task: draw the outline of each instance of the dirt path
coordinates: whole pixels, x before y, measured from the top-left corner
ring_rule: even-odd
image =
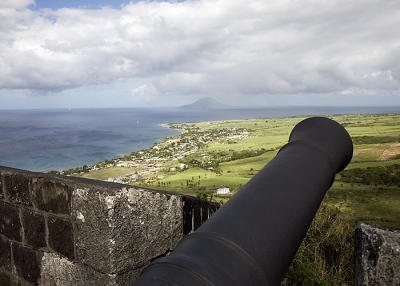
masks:
[[[384,160],[388,160],[393,158],[397,155],[400,154],[400,143],[393,143],[395,144],[391,144],[386,148],[385,148],[381,155],[378,158],[378,160],[382,161]]]

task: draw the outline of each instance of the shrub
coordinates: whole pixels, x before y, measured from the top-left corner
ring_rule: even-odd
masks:
[[[301,245],[296,254],[282,285],[286,286],[293,285],[353,285],[353,254],[354,250],[353,241],[353,230],[351,224],[343,218],[339,210],[329,207],[325,204],[322,204],[313,221]]]

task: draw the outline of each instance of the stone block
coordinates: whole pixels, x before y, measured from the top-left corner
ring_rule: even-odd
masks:
[[[11,282],[11,286],[30,286],[33,284],[25,281],[22,282],[22,278],[21,280],[20,278],[16,276],[10,275]]]
[[[5,188],[8,194],[9,200],[15,203],[23,204],[29,206],[33,205],[32,204],[31,194],[29,188],[29,179],[26,175],[20,174],[8,174],[4,176]]]
[[[0,175],[0,200],[3,200],[4,199],[4,195],[3,186],[1,172]]]
[[[3,286],[11,286],[11,281],[10,276],[6,273],[0,273],[0,285]]]
[[[75,263],[64,257],[59,256],[53,253],[44,253],[41,262],[41,285],[46,286],[68,286],[72,285],[77,286],[99,286],[97,285],[108,286],[115,285],[114,281],[115,275],[110,275],[101,273],[81,264]]]
[[[25,210],[25,208],[22,212],[22,218],[25,236],[25,242],[29,245],[37,249],[41,248],[46,246],[45,235],[45,221],[42,215],[31,210]]]
[[[71,222],[63,219],[58,218],[53,216],[48,216],[48,241],[50,248],[59,253],[69,258],[74,259],[74,247],[73,228]]]
[[[116,285],[121,286],[130,286],[132,285],[134,281],[138,280],[141,274],[146,267],[148,265],[146,265],[136,269],[130,270],[120,273],[115,276],[115,279]]]
[[[18,276],[22,277],[25,280],[35,285],[39,285],[40,271],[40,254],[28,248],[22,246],[12,242],[13,255],[14,261],[14,265],[17,272]]]
[[[119,273],[129,269],[136,269],[148,263],[153,258],[164,254],[173,249],[183,236],[182,225],[182,205],[181,196],[135,188],[124,188],[110,192],[104,192],[86,189],[77,189],[73,196],[73,213],[76,219],[76,251],[78,261],[88,265],[99,271],[106,273]]]
[[[360,286],[369,285],[400,285],[400,229],[388,228],[364,223],[362,223],[357,226],[355,233],[356,265],[356,285]]]
[[[57,214],[61,214],[70,215],[71,209],[71,202],[72,188],[71,188],[65,184],[58,182],[52,182],[47,179],[38,179],[34,178],[32,181],[32,187],[34,200],[35,204],[38,208],[47,212],[51,212]]]
[[[11,272],[11,250],[9,241],[0,237],[0,271],[4,270],[10,272]],[[2,285],[1,282],[0,285]]]
[[[0,201],[0,234],[4,235],[10,239],[18,241],[22,241],[21,231],[22,231],[19,217],[18,210],[17,208],[9,204]]]
[[[97,285],[106,286],[132,286],[133,281],[137,280],[140,273],[143,269],[142,268],[138,269],[130,270],[120,274],[110,274],[102,273],[82,264],[71,261],[64,257],[59,256],[53,253],[44,253],[41,263],[41,286],[68,286],[72,285],[77,286],[99,286]]]

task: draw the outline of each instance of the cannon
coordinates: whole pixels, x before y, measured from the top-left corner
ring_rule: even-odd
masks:
[[[176,248],[170,255],[154,260],[143,272],[141,276],[133,285],[141,286],[272,286],[280,284],[299,246],[305,235],[326,192],[334,182],[335,175],[346,167],[351,160],[353,152],[352,140],[344,127],[330,119],[322,117],[312,117],[302,121],[295,126],[289,137],[289,142],[281,148],[275,157],[207,221],[195,231],[183,238]]]

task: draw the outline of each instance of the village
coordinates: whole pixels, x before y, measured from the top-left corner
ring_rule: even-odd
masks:
[[[161,142],[157,143],[150,148],[130,153],[123,157],[110,160],[79,168],[61,171],[59,174],[75,176],[92,177],[93,174],[100,172],[107,173],[107,170],[112,170],[109,177],[101,179],[109,182],[129,184],[141,186],[163,186],[159,182],[167,177],[184,171],[193,167],[200,168],[217,173],[220,172],[217,165],[221,162],[228,161],[232,158],[226,154],[221,153],[217,154],[210,154],[205,147],[212,143],[225,144],[231,144],[238,140],[250,137],[249,132],[246,128],[235,128],[215,129],[201,130],[193,124],[187,123],[172,123],[164,126],[170,128],[177,129],[182,133],[177,136],[164,138]],[[223,186],[214,189],[215,193],[223,195],[231,192],[228,187]],[[114,172],[119,169],[122,172]]]

